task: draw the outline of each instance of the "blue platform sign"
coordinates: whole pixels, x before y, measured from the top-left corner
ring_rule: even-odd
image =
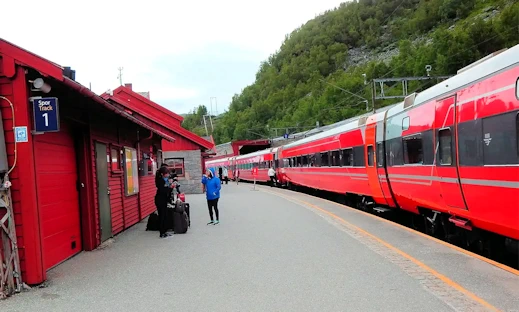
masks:
[[[289,138],[289,134],[287,133],[285,133],[284,136],[285,139],[288,139]]]
[[[54,97],[50,98],[40,98],[32,99],[33,104],[34,120],[34,131],[42,133],[43,132],[55,132],[59,131],[59,118],[58,99]]]
[[[15,142],[17,143],[28,142],[28,131],[26,126],[21,126],[19,127],[15,127]]]

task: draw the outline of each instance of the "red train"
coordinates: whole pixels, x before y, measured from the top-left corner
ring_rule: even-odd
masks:
[[[502,243],[513,249],[518,245],[519,237],[519,45],[481,60],[459,71],[457,75],[420,93],[407,96],[405,100],[386,111],[359,118],[347,124],[277,148],[221,160],[223,165],[240,169],[240,179],[252,180],[252,167],[259,167],[258,181],[268,182],[267,168],[275,166],[278,179],[282,184],[300,186],[342,194],[356,201],[362,209],[383,212],[399,209],[413,213],[420,220],[428,233],[449,238],[460,238],[469,245],[475,243],[484,250],[498,249]],[[215,165],[208,161],[207,166]]]

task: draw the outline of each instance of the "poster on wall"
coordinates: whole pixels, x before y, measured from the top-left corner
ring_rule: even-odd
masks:
[[[125,166],[124,170],[125,174],[125,190],[126,196],[137,194],[139,191],[138,167],[137,157],[137,153],[135,149],[126,147],[124,149],[125,163],[124,161]]]

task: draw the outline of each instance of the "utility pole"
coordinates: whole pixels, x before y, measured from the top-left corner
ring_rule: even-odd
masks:
[[[206,135],[209,136],[207,126],[206,119],[204,118],[208,115],[203,115],[203,119],[204,125],[206,131]]]
[[[375,101],[376,93],[376,84],[374,80],[373,79],[371,91],[372,91],[372,99],[373,113],[377,112],[376,111]]]
[[[428,76],[410,77],[388,78],[383,78],[373,79],[373,101],[377,100],[394,99],[401,99],[409,96],[408,83],[412,81],[423,81],[436,80],[436,83],[452,77],[454,75],[445,75],[443,76]],[[388,91],[399,83],[401,83],[402,87],[402,95],[386,95],[385,91]],[[388,89],[384,88],[386,84],[390,84],[393,83],[394,85]],[[377,84],[379,84],[379,90],[377,90]]]
[[[119,74],[118,78],[120,81],[120,85],[122,86],[123,84],[122,79],[122,75],[123,67],[119,67],[118,70],[119,70]]]
[[[210,97],[211,114],[214,115],[218,115],[217,102],[217,98],[215,97]],[[213,98],[215,102],[215,110],[213,113]]]

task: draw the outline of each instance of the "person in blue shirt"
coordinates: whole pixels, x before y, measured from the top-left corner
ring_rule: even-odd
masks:
[[[220,179],[217,176],[214,168],[210,168],[202,178],[201,182],[203,185],[206,193],[206,197],[211,221],[207,225],[214,224],[218,224],[219,220],[218,201],[220,197],[221,183]],[[216,220],[214,220],[213,215],[213,208],[216,215]]]

